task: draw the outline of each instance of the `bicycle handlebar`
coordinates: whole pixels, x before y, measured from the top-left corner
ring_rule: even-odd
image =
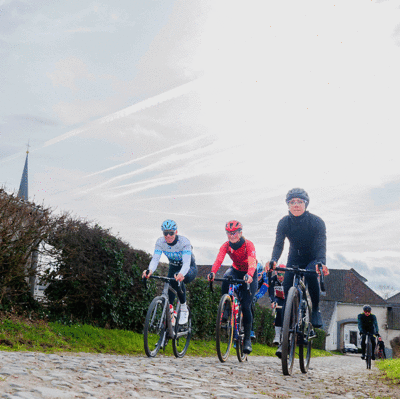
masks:
[[[293,266],[292,268],[286,267],[284,268],[276,267],[272,270],[279,271],[281,271],[285,272],[286,271],[294,272],[296,274],[317,274],[317,271],[315,270],[301,269],[297,267]],[[320,279],[320,284],[321,292],[325,293],[325,285],[324,276],[322,268],[322,264],[323,263],[319,262],[315,265],[318,266]],[[273,265],[273,261],[269,262],[270,268],[268,272],[269,273],[271,273],[271,269]]]
[[[250,285],[247,281],[247,278],[246,280],[240,279],[233,279],[232,277],[220,278],[215,278],[214,276],[214,279],[209,281],[210,285],[210,291],[213,292],[214,292],[213,287],[213,282],[216,281],[228,281],[229,283],[238,284],[246,284],[246,287],[247,291],[250,291]]]
[[[158,279],[167,282],[172,282],[177,280],[175,278],[160,276],[151,275],[149,278],[152,279]],[[141,279],[144,285],[145,289],[147,289],[147,282],[148,278],[145,277]],[[181,282],[177,282],[178,284],[178,289],[182,294],[181,286]],[[149,271],[147,269],[146,274],[147,276],[149,272]]]

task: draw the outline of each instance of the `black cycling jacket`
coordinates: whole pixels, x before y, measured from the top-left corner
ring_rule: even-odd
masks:
[[[321,218],[306,211],[300,216],[294,216],[290,213],[279,221],[276,233],[276,238],[271,259],[277,263],[283,251],[285,238],[288,238],[290,244],[287,266],[297,265],[303,268],[310,267],[321,261],[326,266],[326,229],[324,221]]]

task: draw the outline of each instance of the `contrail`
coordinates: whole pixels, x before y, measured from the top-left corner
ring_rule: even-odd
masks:
[[[134,159],[106,169],[87,175],[86,177],[91,177],[96,175],[99,174],[111,171],[116,169],[142,160],[149,157],[160,154],[164,152],[170,151],[177,148],[190,144],[194,142],[202,139],[208,137],[208,135],[203,135],[198,137],[197,137],[188,141],[174,145],[164,149],[148,154],[139,158]]]
[[[106,123],[130,115],[134,113],[159,104],[164,102],[181,96],[189,92],[198,86],[203,79],[202,77],[193,81],[180,86],[145,100],[119,111],[90,123],[85,128],[78,128],[45,142],[43,146],[46,147],[55,144],[86,131],[93,123]]]

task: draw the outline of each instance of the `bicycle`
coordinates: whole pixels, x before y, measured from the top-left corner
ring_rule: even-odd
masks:
[[[190,341],[192,333],[191,314],[189,307],[188,308],[189,315],[188,322],[184,325],[179,325],[180,309],[180,303],[178,299],[176,310],[178,314],[173,324],[170,310],[168,292],[170,290],[176,294],[176,291],[170,286],[170,282],[176,280],[173,278],[164,277],[151,275],[150,278],[157,279],[164,281],[164,287],[161,295],[154,298],[150,304],[147,313],[144,325],[144,348],[145,352],[148,357],[155,357],[161,348],[165,349],[169,340],[172,339],[172,346],[175,357],[181,358],[186,354]],[[144,277],[143,281],[147,289],[147,279],[145,278]]]
[[[366,350],[365,354],[366,366],[367,369],[371,369],[372,355],[373,351],[372,350],[372,341],[371,339],[373,335],[372,333],[368,333],[364,334],[366,335]]]
[[[293,286],[289,289],[286,301],[284,307],[284,314],[282,332],[282,354],[281,358],[283,375],[292,375],[297,343],[300,369],[302,373],[307,373],[310,362],[312,346],[312,339],[316,337],[311,321],[311,308],[310,301],[307,294],[307,287],[304,278],[305,274],[313,274],[317,271],[301,269],[296,265],[291,268],[282,268],[276,267],[275,270],[284,272],[287,271],[293,272],[294,276],[293,281]],[[325,292],[324,281],[324,277],[322,271],[322,263],[317,263],[321,274],[320,285],[321,291]]]
[[[243,353],[244,339],[244,332],[242,306],[240,301],[241,291],[239,285],[246,284],[249,291],[249,285],[245,280],[233,279],[230,275],[226,278],[214,278],[210,283],[210,289],[213,293],[213,281],[229,281],[229,291],[221,297],[218,308],[216,324],[216,348],[218,357],[220,362],[224,362],[228,359],[232,345],[232,342],[235,341],[236,351],[237,357],[240,363],[247,360],[247,354]]]

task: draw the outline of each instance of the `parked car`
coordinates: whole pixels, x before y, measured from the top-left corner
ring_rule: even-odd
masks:
[[[347,352],[354,353],[358,353],[358,349],[356,345],[355,344],[347,343],[346,342],[344,350],[345,354]]]

